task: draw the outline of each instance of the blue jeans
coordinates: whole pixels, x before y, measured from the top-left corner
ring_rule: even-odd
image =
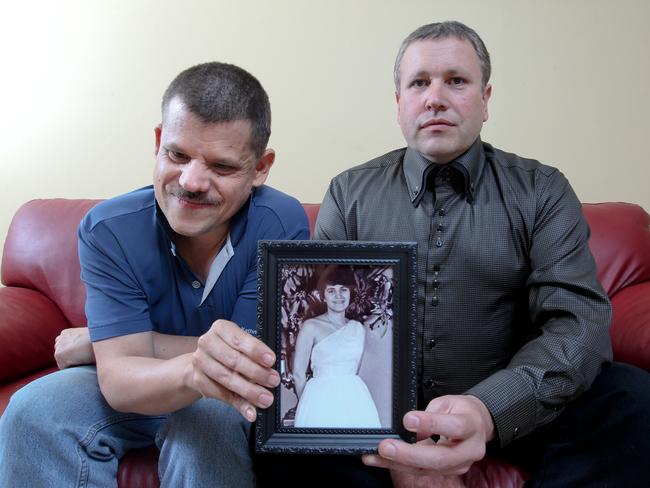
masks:
[[[254,487],[255,481],[249,445],[250,424],[232,407],[216,400],[202,399],[187,407],[169,415],[149,416],[117,412],[106,403],[99,389],[95,367],[83,366],[59,371],[38,379],[15,393],[0,420],[0,486],[16,488],[65,487],[115,487],[119,460],[128,450],[156,444],[160,450],[159,473],[162,486],[177,487]]]

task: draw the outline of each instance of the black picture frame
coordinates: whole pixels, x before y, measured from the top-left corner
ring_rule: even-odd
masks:
[[[274,391],[275,401],[267,410],[258,410],[255,439],[256,452],[265,453],[363,454],[376,453],[379,442],[386,438],[398,438],[415,443],[415,435],[402,426],[403,414],[416,408],[416,242],[310,241],[266,241],[258,242],[257,334],[275,352],[277,359],[275,367],[283,381]],[[331,300],[324,304],[323,293],[334,293],[334,285],[329,285],[328,291],[317,291],[331,274],[346,275],[352,280],[345,312],[345,334],[363,330],[361,361],[357,359],[358,371],[342,377],[329,376],[322,371],[346,369],[351,363],[343,350],[350,348],[358,352],[357,339],[330,333],[328,319],[334,309]],[[309,365],[319,368],[318,383],[314,382],[307,396],[308,385],[302,391],[303,405],[298,409],[296,379],[291,369],[298,333],[309,318],[314,320],[308,329],[316,323],[331,336],[328,344],[321,345],[319,364],[311,363],[316,346],[308,351]],[[365,401],[355,400],[360,378],[376,407],[376,417]],[[340,416],[324,420],[339,408],[343,410],[346,400],[349,404]],[[301,364],[305,363],[305,338],[301,345]],[[328,408],[320,400],[335,397]],[[350,420],[352,410],[359,420]],[[337,389],[326,389],[327,381]],[[298,410],[298,418],[292,416]]]

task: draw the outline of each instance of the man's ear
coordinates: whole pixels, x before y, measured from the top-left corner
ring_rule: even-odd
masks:
[[[483,95],[484,114],[483,118],[483,122],[487,121],[489,117],[488,107],[488,103],[490,99],[492,92],[492,85],[488,84],[485,89]]]
[[[400,118],[400,107],[399,103],[400,99],[400,95],[399,92],[396,91],[395,93],[395,97],[397,105],[397,120],[399,124]]]
[[[275,158],[275,153],[273,149],[267,148],[262,155],[258,160],[255,167],[255,177],[253,183],[253,187],[258,187],[262,186],[265,182],[268,176],[270,169],[274,162]]]
[[[162,127],[162,123],[160,123],[154,128],[155,138],[155,150],[154,155],[157,156],[160,149],[161,139]]]

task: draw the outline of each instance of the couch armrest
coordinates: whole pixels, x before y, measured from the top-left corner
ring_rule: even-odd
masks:
[[[16,379],[55,364],[53,353],[54,349],[54,340],[61,330],[70,326],[59,308],[48,298],[39,292],[30,289],[11,286],[0,288],[0,384],[6,384]]]
[[[650,281],[624,288],[612,298],[613,312],[612,325],[610,331],[615,360],[633,364],[650,372]]]

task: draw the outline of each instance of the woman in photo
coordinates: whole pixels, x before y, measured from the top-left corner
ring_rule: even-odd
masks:
[[[327,272],[317,287],[327,308],[326,312],[304,322],[297,337],[294,356],[293,373],[298,400],[294,427],[335,428],[381,428],[377,408],[365,383],[358,375],[359,366],[364,352],[366,336],[366,328],[356,320],[350,320],[345,316],[354,288],[354,280],[350,270],[337,266]],[[313,376],[307,381],[307,371],[311,363]]]

